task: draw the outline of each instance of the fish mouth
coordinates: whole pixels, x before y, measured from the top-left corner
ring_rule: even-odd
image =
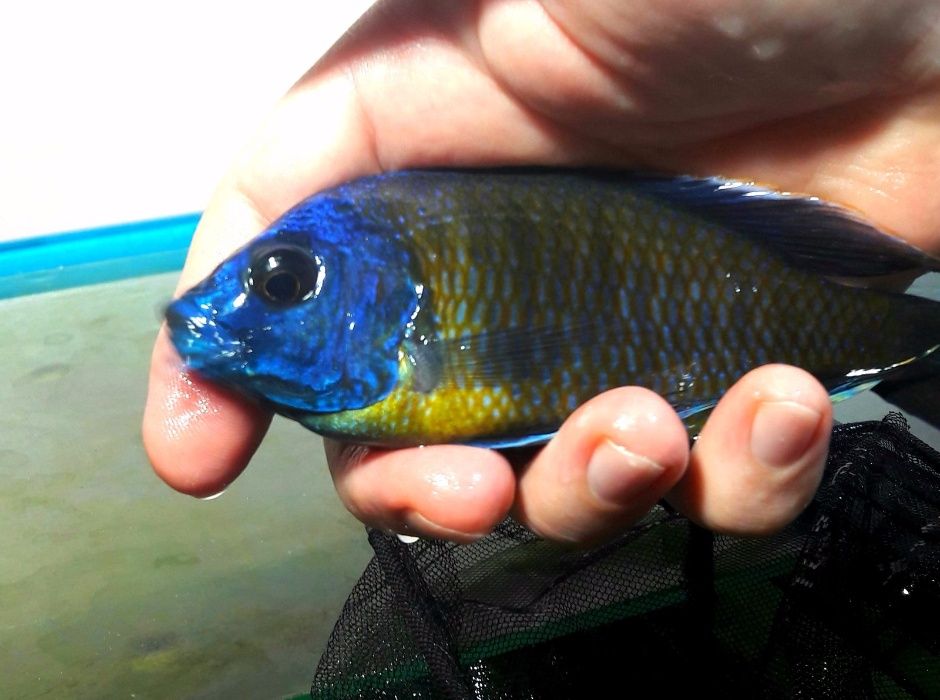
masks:
[[[188,314],[184,312],[181,306],[181,300],[176,300],[167,305],[163,315],[166,322],[172,338],[175,338],[188,329]]]
[[[208,335],[206,332],[211,324],[205,313],[193,302],[183,297],[172,302],[167,306],[164,315],[171,338],[178,349],[181,343],[197,338],[204,338]]]
[[[301,415],[317,411],[317,404],[309,401],[310,388],[281,378],[275,374],[258,374],[247,369],[245,362],[248,351],[236,337],[226,339],[230,334],[228,328],[219,325],[213,315],[207,312],[199,303],[184,296],[169,304],[164,314],[171,342],[186,366],[204,377],[269,402],[279,412],[291,412]]]
[[[237,355],[236,348],[223,342],[214,318],[210,315],[198,304],[184,296],[169,304],[164,314],[171,341],[182,360],[191,368],[205,374],[211,375],[224,366],[230,365]]]

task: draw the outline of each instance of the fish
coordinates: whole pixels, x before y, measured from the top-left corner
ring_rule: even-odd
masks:
[[[874,393],[904,413],[907,417],[914,417],[923,421],[934,428],[940,429],[940,352],[936,352],[914,366],[895,377],[889,377],[874,387]],[[921,277],[907,291],[940,301],[940,275],[932,274]]]
[[[885,380],[874,387],[874,392],[883,399],[900,409],[907,415],[921,419],[929,425],[940,429],[940,353],[933,353],[928,359],[917,364],[917,371],[908,373],[896,379]]]
[[[171,339],[184,364],[200,375],[250,396],[325,437],[381,447],[458,443],[502,449],[546,443],[579,405],[608,389],[629,384],[647,387],[667,399],[694,433],[735,379],[768,362],[796,365],[816,375],[836,402],[906,372],[940,347],[940,302],[867,284],[892,275],[938,271],[939,260],[873,226],[855,212],[822,200],[727,178],[597,170],[524,168],[487,170],[404,170],[363,177],[320,192],[296,205],[169,306],[165,315]]]

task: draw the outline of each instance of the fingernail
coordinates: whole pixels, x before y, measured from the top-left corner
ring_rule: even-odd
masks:
[[[490,532],[466,532],[450,528],[436,523],[425,516],[415,511],[410,511],[404,515],[404,530],[409,533],[416,532],[425,537],[444,539],[460,543],[470,543],[487,536]]]
[[[771,467],[783,467],[791,465],[804,456],[811,446],[821,419],[821,413],[802,404],[791,401],[765,401],[759,407],[752,426],[751,439],[751,451],[758,460]]]
[[[608,440],[604,440],[595,450],[588,464],[587,471],[588,486],[593,495],[601,501],[625,506],[646,489],[663,474],[664,468],[657,462],[636,454]]]

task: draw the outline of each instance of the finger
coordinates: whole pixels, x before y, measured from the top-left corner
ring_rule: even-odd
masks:
[[[246,398],[234,395],[185,371],[164,330],[158,338],[153,352],[142,429],[146,451],[155,471],[173,488],[200,497],[220,491],[243,471],[267,429],[272,414]],[[302,138],[307,132],[298,122],[310,104],[288,98],[276,109],[267,127],[277,136],[269,137],[265,129],[245,152],[233,172],[221,185],[201,218],[177,287],[178,294],[207,275],[223,258],[259,233],[272,218],[322,184],[306,169],[294,179],[277,168],[292,166],[286,159],[289,142],[304,144],[302,154],[315,163],[335,155],[325,139],[318,144]],[[348,111],[323,109],[321,119],[305,126],[320,127],[323,138],[335,137],[338,143],[355,143],[349,124],[339,124]],[[323,86],[315,99],[329,101],[333,91],[345,95],[345,104],[350,105],[350,88],[335,83]],[[368,169],[368,163],[357,161],[353,154],[364,150],[351,144],[347,167]],[[278,145],[266,149],[263,144],[271,137]],[[342,179],[348,174],[340,167],[333,174]]]
[[[156,473],[172,488],[197,497],[204,497],[220,493],[244,470],[261,441],[271,420],[271,412],[243,397],[232,393],[187,371],[172,345],[164,325],[157,337],[151,359],[147,396],[142,423],[142,436],[146,453]],[[231,249],[263,228],[263,218],[249,200],[234,194],[224,182],[201,219],[177,287],[178,294],[206,275]]]
[[[205,497],[219,493],[231,483],[245,467],[263,437],[272,415],[260,407],[213,385],[184,370],[164,331],[159,335],[153,354],[142,436],[145,448],[157,474],[171,487],[197,497]]]
[[[593,543],[618,533],[643,516],[683,475],[688,459],[688,435],[678,416],[662,398],[645,389],[633,387],[611,390],[593,399],[581,407],[568,419],[559,432],[528,466],[519,478],[515,516],[532,530],[546,538],[578,544]]]
[[[487,534],[506,517],[514,497],[515,477],[507,460],[495,451],[465,446],[437,446],[390,451],[373,449],[326,441],[326,453],[338,494],[348,509],[360,520],[368,525],[396,533],[468,542]]]
[[[940,176],[940,163],[934,154],[940,152],[940,90],[900,96],[896,95],[858,102],[760,126],[749,131],[673,152],[657,162],[658,167],[705,173],[722,173],[724,177],[758,180],[771,187],[796,193],[809,193],[856,210],[879,227],[933,254],[940,253],[940,204],[926,185]]]
[[[694,448],[687,473],[668,496],[668,500],[685,515],[712,530],[747,535],[761,535],[776,531],[794,519],[811,500],[819,484],[826,459],[832,423],[832,406],[826,391],[813,376],[800,369],[782,365],[768,365],[752,371],[733,386],[721,400],[708,420]]]

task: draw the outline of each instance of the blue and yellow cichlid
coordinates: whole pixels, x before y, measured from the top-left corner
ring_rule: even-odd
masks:
[[[808,369],[837,397],[866,388],[932,352],[940,343],[940,304],[919,297],[861,289],[855,281],[903,271],[939,269],[938,261],[833,205],[726,180],[596,172],[523,170],[519,171],[405,171],[363,178],[318,194],[299,204],[168,308],[172,340],[183,359],[198,373],[269,402],[275,410],[326,436],[386,446],[457,442],[503,447],[545,442],[579,404],[610,387],[641,384],[665,396],[691,425],[708,411],[732,382],[754,366],[780,361]]]

